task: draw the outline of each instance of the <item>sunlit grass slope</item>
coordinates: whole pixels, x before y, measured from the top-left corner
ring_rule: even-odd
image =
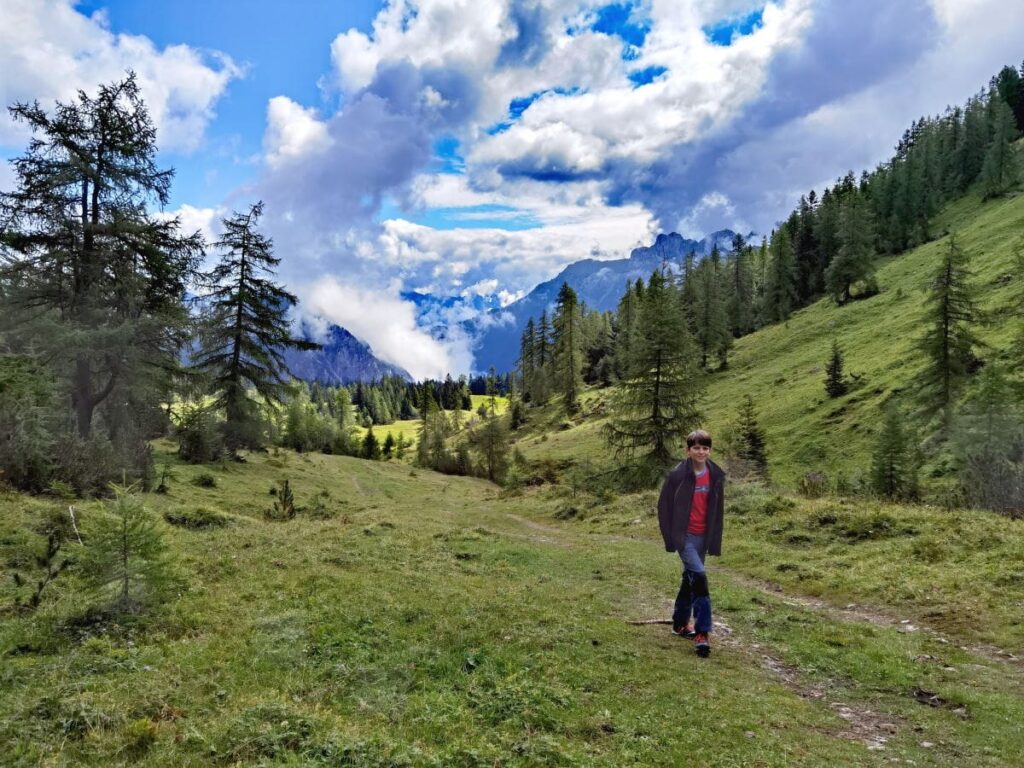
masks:
[[[924,358],[917,345],[926,328],[923,322],[925,290],[935,272],[949,239],[944,237],[883,262],[878,272],[879,295],[841,307],[826,298],[794,314],[787,323],[768,327],[738,341],[727,371],[709,377],[705,410],[709,427],[720,432],[735,416],[742,398],[750,393],[759,409],[761,422],[767,433],[769,459],[777,480],[791,486],[807,471],[817,470],[850,476],[868,469],[880,417],[880,407],[897,392],[913,398]],[[990,311],[1008,309],[1013,295],[1021,293],[1024,276],[1014,274],[1013,249],[1024,248],[1024,195],[983,204],[972,195],[949,207],[935,223],[935,231],[955,233],[956,242],[968,253],[982,310]],[[832,400],[824,393],[824,370],[834,338],[839,342],[846,359],[846,370],[857,377],[849,394]],[[977,334],[992,347],[981,355],[994,360],[1007,348],[1016,325],[1005,311],[996,313],[989,324],[978,323]]]

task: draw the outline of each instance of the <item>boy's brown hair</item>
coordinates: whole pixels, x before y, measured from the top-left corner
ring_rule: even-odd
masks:
[[[686,440],[687,449],[696,445],[702,445],[711,448],[712,446],[712,439],[710,434],[703,430],[698,429],[693,431],[687,435]]]

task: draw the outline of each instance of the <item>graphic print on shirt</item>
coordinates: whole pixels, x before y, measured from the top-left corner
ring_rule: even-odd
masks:
[[[706,530],[706,522],[708,499],[710,488],[710,473],[706,467],[701,473],[696,475],[687,532],[691,534],[703,534]]]

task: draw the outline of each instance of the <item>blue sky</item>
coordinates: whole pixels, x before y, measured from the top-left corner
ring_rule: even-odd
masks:
[[[479,305],[505,305],[575,260],[620,258],[665,230],[696,237],[723,227],[765,233],[809,190],[884,160],[909,121],[963,101],[1004,64],[1020,62],[1024,4],[989,0],[775,0],[634,0],[612,3],[587,0],[344,0],[143,2],[134,0],[0,0],[0,97],[6,103],[35,99],[47,105],[135,69],[157,127],[162,163],[178,170],[168,214],[214,238],[221,217],[259,198],[266,202],[264,225],[282,257],[281,277],[302,298],[302,313],[314,324],[337,322],[368,342],[378,355],[423,377],[471,368],[473,340],[458,332],[458,321],[473,316]],[[23,129],[0,115],[0,157],[16,157],[28,141]],[[402,296],[410,291],[454,298],[427,319]],[[0,189],[13,184],[12,171],[0,165]],[[433,338],[426,327],[448,326],[443,339]]]

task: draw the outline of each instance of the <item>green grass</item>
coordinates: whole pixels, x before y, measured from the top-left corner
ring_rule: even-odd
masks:
[[[723,433],[734,420],[740,403],[747,394],[753,397],[768,439],[768,457],[777,481],[793,487],[803,474],[813,470],[854,478],[868,469],[880,418],[880,407],[896,393],[912,394],[925,361],[917,345],[925,330],[921,320],[926,287],[936,269],[948,238],[943,238],[882,262],[878,271],[879,295],[841,307],[825,299],[795,313],[787,323],[768,327],[738,341],[727,370],[709,376],[704,406],[707,427],[714,433]],[[977,327],[978,335],[992,348],[981,352],[987,359],[999,359],[1018,323],[1004,311],[1021,291],[1021,275],[1008,282],[1005,276],[1014,274],[1013,247],[1024,247],[1024,193],[1014,197],[982,204],[976,197],[966,197],[949,207],[933,225],[937,232],[952,231],[969,256],[984,311],[1000,310],[991,323]],[[846,372],[859,376],[849,394],[832,400],[824,393],[824,370],[834,338],[844,351]]]
[[[0,735],[9,765],[308,765],[396,766],[675,765],[686,762],[723,766],[889,765],[888,758],[911,759],[918,765],[1011,765],[1024,748],[1020,671],[941,643],[931,635],[861,622],[844,622],[781,601],[720,571],[712,573],[719,629],[711,662],[700,660],[663,626],[629,626],[623,619],[666,616],[678,576],[678,563],[655,541],[651,492],[602,504],[555,486],[512,497],[483,481],[443,476],[399,464],[279,451],[204,468],[178,464],[168,443],[157,443],[158,457],[175,468],[168,495],[145,497],[154,514],[200,507],[206,527],[162,526],[182,582],[176,599],[135,619],[88,624],[73,572],[56,581],[37,616],[6,615],[0,623]],[[21,557],[32,521],[60,502],[11,494],[0,497],[0,552],[6,569]],[[755,488],[745,514],[735,512],[727,529],[731,567],[758,572],[742,542],[767,517]],[[869,751],[839,714],[844,705],[866,722],[893,725],[883,752]],[[271,487],[288,478],[301,511],[290,523],[265,521]],[[962,577],[969,580],[992,542],[968,537]],[[95,502],[78,502],[77,511],[85,541],[101,512]],[[553,516],[569,500],[586,509],[582,521],[553,526]],[[829,544],[815,532],[800,563],[815,569]],[[1017,588],[982,582],[982,593],[1017,602]],[[937,692],[947,705],[924,707],[911,695],[916,688]],[[995,552],[1021,551],[1018,533],[1004,534]],[[191,482],[203,472],[217,477],[212,489]],[[875,589],[857,574],[848,589]],[[927,572],[911,571],[904,581],[931,579]],[[994,637],[1009,637],[996,614]],[[771,520],[788,520],[797,513],[787,509]]]

